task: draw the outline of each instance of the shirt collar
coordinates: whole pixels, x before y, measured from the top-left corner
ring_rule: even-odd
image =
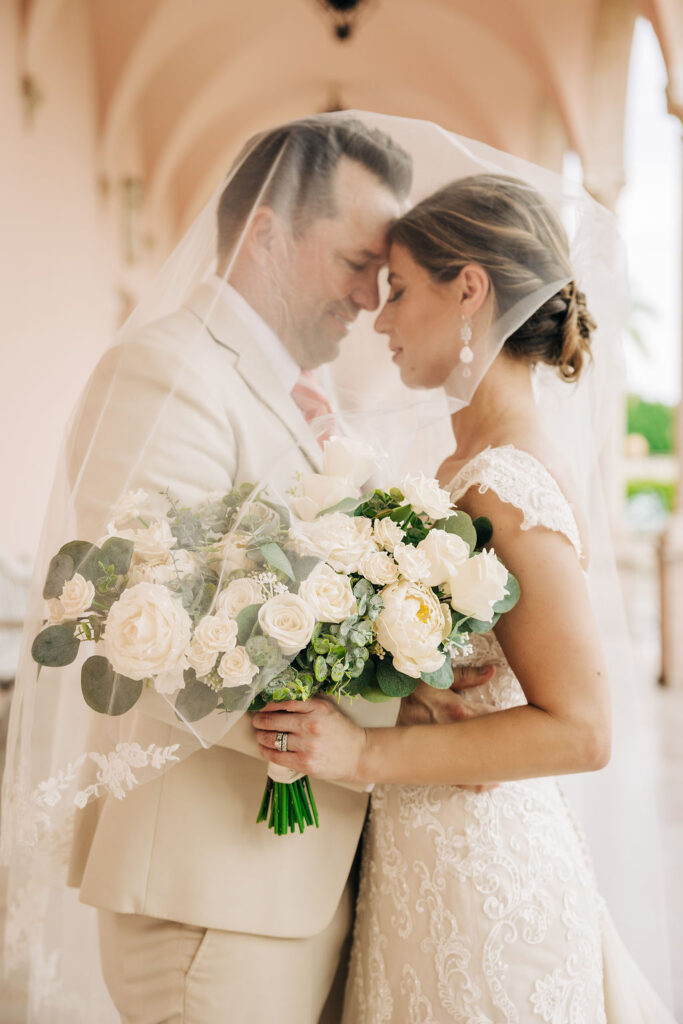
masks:
[[[272,329],[240,293],[231,285],[216,275],[211,275],[221,286],[223,296],[232,310],[254,337],[260,349],[269,361],[276,375],[282,382],[288,392],[292,391],[301,373],[299,365]]]

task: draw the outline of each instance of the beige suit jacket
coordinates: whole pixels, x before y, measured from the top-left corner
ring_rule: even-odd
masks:
[[[320,814],[320,828],[279,838],[255,820],[265,781],[265,764],[259,756],[247,714],[215,746],[197,752],[119,800],[103,796],[78,813],[69,877],[85,903],[119,912],[148,915],[205,927],[284,937],[303,937],[318,933],[332,920],[352,863],[366,811],[367,794],[316,780],[315,794]],[[144,486],[150,493],[167,487],[188,504],[200,500],[209,492],[275,475],[284,487],[296,471],[318,468],[319,450],[300,412],[215,282],[201,285],[186,307],[108,353],[96,368],[84,397],[71,448],[74,471],[90,448],[77,493],[79,535],[93,538],[102,534],[108,508],[122,490]],[[371,705],[360,701],[345,710],[367,725],[394,724],[397,704]],[[131,476],[140,437],[152,436],[144,457]],[[165,743],[178,740],[178,726],[169,721]]]

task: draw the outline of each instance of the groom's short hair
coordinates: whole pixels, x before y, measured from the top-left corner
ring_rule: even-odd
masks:
[[[269,205],[290,222],[295,232],[302,232],[314,219],[335,214],[333,182],[335,170],[343,157],[358,162],[379,179],[400,199],[407,197],[412,181],[412,162],[409,154],[384,132],[367,126],[355,118],[311,118],[292,122],[258,134],[249,140],[234,163],[218,205],[218,252],[224,254],[231,251],[254,206]]]

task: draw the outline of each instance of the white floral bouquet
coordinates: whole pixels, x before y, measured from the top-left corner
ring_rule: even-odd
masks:
[[[141,490],[130,494],[112,511],[107,536],[96,544],[78,540],[65,544],[51,560],[44,589],[49,614],[31,649],[37,664],[57,667],[73,663],[83,642],[96,646],[80,667],[83,699],[94,711],[118,717],[133,708],[147,687],[172,704],[179,719],[190,725],[210,715],[263,707],[271,701],[305,700],[316,694],[359,697],[374,701],[409,696],[421,679],[433,687],[448,689],[453,683],[452,659],[467,648],[470,632],[485,632],[518,600],[519,586],[492,551],[482,550],[493,534],[489,520],[474,520],[451,506],[449,495],[427,477],[406,477],[398,488],[361,495],[358,489],[374,465],[364,446],[337,438],[326,443],[323,472],[303,477],[287,508],[250,484],[210,497],[195,509],[179,505],[166,491],[164,515],[148,514],[149,496]],[[310,781],[271,765],[257,821],[267,820],[277,834],[319,823]]]

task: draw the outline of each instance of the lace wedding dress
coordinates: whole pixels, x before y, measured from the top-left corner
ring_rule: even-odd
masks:
[[[507,1024],[540,1021],[562,1024],[674,1024],[671,1016],[636,968],[616,932],[598,892],[585,843],[554,777],[504,783],[483,793],[447,785],[379,785],[374,790],[366,833],[354,938],[343,1024],[445,1024]],[[450,483],[454,502],[475,484],[521,509],[523,530],[541,527],[564,533],[581,558],[581,540],[572,509],[553,477],[532,455],[510,446],[487,449],[468,463]],[[526,703],[523,692],[493,634],[473,637],[473,652],[467,664],[497,666],[491,682],[463,693],[470,700],[483,700],[501,709]],[[410,720],[410,698],[401,716],[402,721]]]

